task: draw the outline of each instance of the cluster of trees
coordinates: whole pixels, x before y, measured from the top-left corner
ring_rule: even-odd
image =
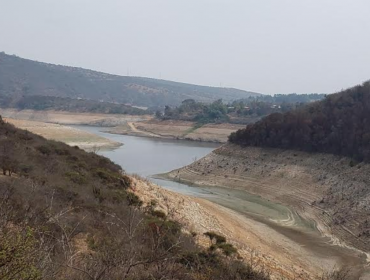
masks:
[[[221,99],[214,102],[210,104],[206,104],[198,102],[192,99],[187,99],[182,102],[181,106],[173,108],[166,106],[163,115],[159,112],[155,113],[157,117],[165,120],[169,119],[191,121],[195,121],[201,123],[228,122],[228,114],[227,106],[223,103]]]
[[[330,95],[323,100],[286,113],[275,113],[268,116],[253,125],[249,125],[244,129],[230,135],[229,142],[251,146],[262,146],[287,149],[295,149],[313,152],[319,152],[337,154],[352,157],[358,160],[363,160],[370,161],[370,81],[363,84],[336,94]]]
[[[135,181],[130,177],[125,175],[121,168],[106,158],[54,141],[48,141],[41,137],[16,128],[0,120],[0,170],[0,218],[0,279],[36,280],[41,279],[111,279],[130,279],[134,280],[155,279],[182,280],[243,279],[266,280],[270,278],[267,273],[242,263],[236,259],[236,250],[222,238],[213,234],[210,239],[219,238],[211,249],[202,249],[197,246],[193,236],[182,231],[181,224],[172,220],[171,216],[157,210],[154,202],[144,206],[141,200],[133,192]]]
[[[265,95],[261,95],[247,98],[239,100],[247,104],[254,101],[257,101],[282,105],[280,104],[289,103],[293,104],[296,103],[309,103],[317,101],[324,99],[326,95],[324,94],[310,93],[312,94],[299,94],[294,93],[290,94],[283,94]]]
[[[274,95],[265,95],[257,96],[235,101],[229,104],[230,111],[240,117],[253,116],[263,117],[270,114],[279,112],[282,113],[298,108],[306,104],[321,100],[326,96],[323,94],[276,94]]]
[[[27,109],[36,110],[50,110],[74,112],[88,112],[92,113],[115,114],[119,114],[140,115],[147,114],[147,111],[127,105],[105,102],[101,102],[92,100],[80,99],[64,98],[48,96],[41,96],[37,95],[31,96],[12,96],[0,94],[0,107],[5,108],[13,108],[21,110]]]
[[[228,103],[224,103],[221,99],[209,104],[198,102],[192,99],[184,100],[180,106],[173,108],[166,106],[163,115],[159,110],[156,114],[157,117],[163,119],[170,119],[190,121],[195,121],[199,123],[219,123],[223,122],[240,123],[250,123],[252,119],[257,119],[270,114],[280,112],[280,113],[289,111],[300,107],[307,103],[310,103],[324,98],[324,94],[304,94],[302,95],[292,94],[280,95],[269,96],[271,95],[252,96],[246,99],[239,100]]]

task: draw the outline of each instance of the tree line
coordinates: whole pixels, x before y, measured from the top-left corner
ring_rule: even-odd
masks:
[[[91,113],[114,114],[143,115],[148,113],[147,111],[123,104],[105,102],[101,102],[93,100],[65,98],[49,96],[42,96],[38,95],[28,96],[21,96],[0,94],[0,107],[5,108],[14,108],[20,110],[30,109],[31,110],[52,110],[61,111]]]
[[[251,125],[230,135],[229,142],[247,146],[258,146],[289,149],[294,149],[312,152],[318,152],[329,153],[352,157],[358,160],[370,161],[370,82],[369,81],[360,85],[326,97],[325,99],[285,113],[274,113]]]
[[[175,120],[192,121],[200,123],[250,123],[251,121],[273,113],[282,112],[286,112],[300,107],[307,103],[313,102],[324,98],[324,94],[304,94],[300,95],[294,94],[290,94],[286,95],[276,95],[272,96],[268,95],[259,96],[255,96],[227,103],[224,102],[220,99],[209,104],[197,102],[193,99],[184,100],[180,106],[174,107],[166,106],[163,113],[158,110],[156,114],[157,118],[165,120],[171,119]]]

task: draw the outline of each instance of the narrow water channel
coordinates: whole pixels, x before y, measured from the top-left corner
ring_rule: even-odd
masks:
[[[98,152],[121,166],[126,172],[131,174],[136,173],[167,189],[179,193],[203,198],[233,210],[257,221],[265,224],[302,246],[306,247],[319,257],[324,258],[335,258],[341,263],[351,265],[364,264],[364,256],[351,250],[333,245],[329,238],[322,237],[315,227],[315,223],[304,219],[287,207],[267,200],[240,190],[234,190],[223,187],[198,187],[171,181],[156,179],[153,175],[164,173],[187,165],[211,152],[219,146],[218,144],[175,140],[169,140],[110,134],[102,131],[104,128],[84,126],[75,126],[75,127],[124,144],[124,145],[114,150],[102,150]]]

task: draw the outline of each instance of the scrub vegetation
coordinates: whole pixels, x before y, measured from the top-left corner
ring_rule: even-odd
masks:
[[[256,123],[234,133],[229,138],[230,142],[245,146],[255,146],[302,150],[309,152],[315,152],[328,153],[351,157],[356,161],[370,161],[370,81],[363,84],[349,89],[336,94],[330,95],[323,100],[286,113],[275,113],[268,116]],[[352,162],[353,167],[356,162]]]
[[[164,213],[155,209],[155,204],[146,207],[141,200],[134,192],[135,186],[132,179],[123,172],[120,167],[106,158],[58,142],[45,140],[41,137],[19,129],[1,120],[0,125],[0,224],[0,279],[180,279],[269,279],[268,273],[254,268],[237,260],[236,249],[217,237],[217,248],[202,249],[196,245],[194,237],[184,232],[180,223],[172,220]]]

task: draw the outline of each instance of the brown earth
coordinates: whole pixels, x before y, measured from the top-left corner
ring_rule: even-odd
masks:
[[[198,127],[195,122],[181,121],[171,121],[173,120],[161,121],[152,119],[152,120],[137,122],[132,122],[107,130],[111,133],[148,137],[154,137],[170,139],[177,139],[209,142],[226,143],[229,135],[237,130],[245,127],[244,125],[226,124],[209,124]]]
[[[63,125],[47,123],[43,122],[20,120],[5,118],[5,121],[12,124],[18,128],[26,130],[44,137],[47,139],[59,141],[64,142],[71,146],[78,146],[83,149],[90,150],[103,148],[104,149],[110,149],[119,147],[121,144],[85,131]]]
[[[315,220],[320,231],[324,234],[331,237],[333,241],[342,246],[349,246],[367,254],[369,261],[370,251],[370,187],[370,165],[362,163],[354,166],[350,159],[326,154],[311,154],[300,152],[284,151],[276,149],[243,148],[229,144],[222,147],[200,160],[183,168],[170,172],[167,176],[172,179],[186,181],[197,185],[220,186],[244,190],[275,202],[281,203],[298,212],[302,217]]]
[[[194,122],[180,121],[161,121],[153,119],[153,117],[148,115],[140,116],[106,114],[86,113],[75,113],[60,111],[44,111],[26,110],[6,109],[0,108],[0,115],[7,118],[22,120],[35,121],[47,123],[52,123],[64,125],[90,125],[95,126],[110,127],[107,132],[118,134],[148,137],[153,137],[169,139],[175,139],[210,142],[221,143],[226,143],[230,134],[245,127],[245,125],[231,124],[209,124],[199,127]]]
[[[203,199],[191,197],[166,190],[145,180],[136,177],[133,181],[135,186],[134,191],[147,205],[153,200],[157,202],[157,209],[163,211],[172,218],[180,222],[189,233],[196,234],[197,242],[202,246],[209,247],[209,241],[203,234],[208,231],[214,231],[226,237],[228,241],[236,247],[241,258],[246,262],[250,263],[259,268],[263,267],[271,271],[273,279],[309,280],[321,275],[323,271],[319,259],[316,268],[321,267],[314,272],[314,269],[308,270],[304,269],[304,261],[302,261],[302,256],[305,252],[304,248],[291,244],[287,238],[264,225],[240,215],[233,211]]]
[[[115,126],[124,124],[128,121],[136,121],[145,120],[150,118],[150,116],[139,116],[107,114],[87,113],[75,113],[60,111],[51,111],[53,110],[45,111],[25,110],[7,109],[0,108],[0,115],[4,117],[15,119],[35,121],[50,123],[54,123],[66,125],[84,125],[107,126]]]

